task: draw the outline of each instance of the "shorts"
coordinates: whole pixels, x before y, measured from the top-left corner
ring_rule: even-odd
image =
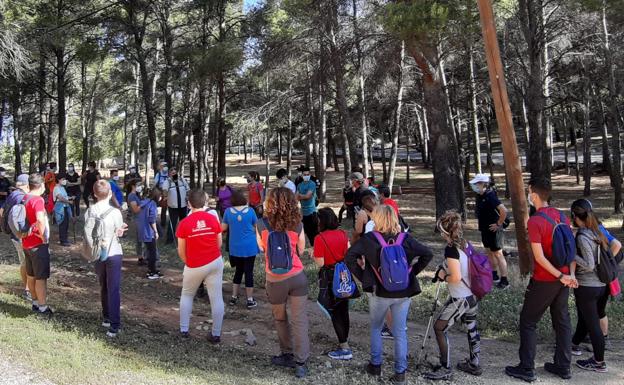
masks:
[[[37,280],[44,280],[50,278],[50,261],[49,244],[43,244],[31,249],[25,249],[25,263],[27,274],[28,276],[33,277]]]
[[[286,304],[288,297],[300,297],[308,295],[308,286],[307,277],[303,271],[296,275],[282,281],[274,282],[266,281],[266,292],[269,303],[273,305],[279,305]]]
[[[463,298],[449,298],[441,310],[436,320],[447,321],[446,330],[450,329],[455,323],[467,317],[476,318],[478,307],[478,302],[474,296]]]
[[[21,240],[19,240],[11,239],[12,242],[16,250],[20,264],[20,265],[24,265],[25,263],[25,255],[24,250],[22,246]]]
[[[488,230],[481,232],[482,237],[482,241],[484,248],[488,249],[493,252],[496,252],[502,250],[504,246],[504,235],[502,229],[497,230],[499,231],[493,232]]]

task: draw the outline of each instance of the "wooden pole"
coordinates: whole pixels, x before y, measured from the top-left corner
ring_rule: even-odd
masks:
[[[502,144],[505,166],[511,193],[512,208],[514,217],[520,268],[521,274],[525,275],[530,272],[533,261],[526,226],[528,218],[528,208],[524,186],[522,169],[512,117],[502,62],[498,43],[493,10],[491,0],[478,0],[478,4],[481,21],[492,93]]]

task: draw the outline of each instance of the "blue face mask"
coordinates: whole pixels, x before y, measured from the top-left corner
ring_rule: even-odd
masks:
[[[309,175],[305,176],[303,176],[303,180],[307,182],[310,181],[311,176]]]
[[[481,194],[482,190],[480,186],[476,184],[472,184],[470,185],[473,191],[478,194]]]

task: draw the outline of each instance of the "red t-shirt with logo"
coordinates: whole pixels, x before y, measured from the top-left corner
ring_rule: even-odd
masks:
[[[324,266],[332,266],[343,260],[348,248],[348,244],[349,240],[347,234],[342,230],[327,230],[316,236],[314,242],[314,258],[324,258]]]
[[[221,232],[221,227],[219,222],[215,216],[204,211],[198,211],[191,214],[180,222],[176,231],[176,237],[186,240],[186,265],[190,268],[195,268],[207,265],[221,256],[221,251],[217,242],[218,236]]]
[[[45,207],[45,202],[43,198],[39,196],[26,195],[24,199],[29,201],[25,205],[26,213],[26,217],[31,227],[31,231],[29,235],[22,239],[22,245],[24,249],[31,249],[45,243],[43,239],[48,235],[40,235],[38,227],[36,225],[38,212],[42,212],[47,215]]]
[[[545,257],[552,262],[552,244],[553,242],[552,235],[554,227],[545,219],[537,215],[532,215],[527,222],[529,241],[532,243],[541,243]],[[557,282],[557,278],[551,274],[534,260],[534,266],[532,278],[537,281]],[[551,207],[543,207],[537,211],[541,213],[545,213],[557,223],[560,223],[561,215],[558,209]],[[565,266],[558,269],[565,274],[569,274],[569,267]],[[570,225],[570,219],[564,216],[566,225]]]

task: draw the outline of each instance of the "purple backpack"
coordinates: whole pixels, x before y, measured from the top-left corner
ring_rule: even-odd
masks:
[[[486,255],[477,252],[471,244],[468,241],[464,250],[468,258],[469,267],[470,285],[463,281],[470,289],[477,299],[481,299],[491,291],[493,284],[492,269],[489,261]]]
[[[375,237],[382,246],[380,256],[380,264],[379,269],[372,268],[385,290],[392,292],[405,290],[409,286],[410,280],[411,266],[409,265],[405,251],[402,245],[406,235],[405,233],[399,233],[395,241],[391,239],[388,244],[379,232],[373,231]]]

